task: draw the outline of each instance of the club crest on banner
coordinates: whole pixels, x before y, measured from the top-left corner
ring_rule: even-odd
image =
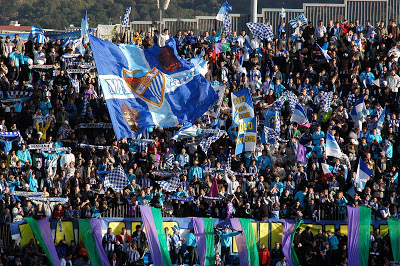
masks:
[[[145,101],[149,103],[153,104],[159,107],[161,106],[164,100],[165,78],[164,74],[154,67],[151,71],[146,73],[145,75],[141,76],[139,70],[130,71],[130,70],[123,69],[123,77],[125,81],[130,88],[134,93]]]

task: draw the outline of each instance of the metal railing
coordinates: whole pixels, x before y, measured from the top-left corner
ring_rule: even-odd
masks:
[[[6,248],[7,247],[11,244],[12,237],[11,239],[11,234],[10,225],[8,224],[1,224],[0,227],[0,238],[3,242],[3,244]]]
[[[324,205],[321,205],[317,206],[317,211],[313,218],[319,220],[334,220],[336,221],[347,220],[347,210],[346,206],[334,206]]]

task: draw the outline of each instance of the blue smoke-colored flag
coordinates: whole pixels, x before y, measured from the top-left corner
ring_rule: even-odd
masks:
[[[360,122],[364,122],[367,115],[367,112],[366,107],[364,101],[364,97],[360,97],[360,99],[356,101],[353,107],[350,112],[350,115],[353,121],[356,122],[360,120],[362,121]]]
[[[386,113],[386,105],[385,107],[378,119],[377,123],[377,127],[380,131],[382,129],[384,124]]]
[[[187,138],[190,138],[198,136],[200,133],[200,129],[198,129],[198,127],[189,122],[190,123],[185,123],[171,139],[176,140]]]
[[[216,20],[223,21],[224,21],[224,19],[227,13],[228,13],[232,11],[232,7],[227,3],[229,2],[225,2],[221,7],[216,17]]]
[[[332,58],[328,55],[327,51],[328,52],[327,50],[328,46],[329,43],[325,43],[322,47],[317,44],[318,47],[321,53],[326,60],[331,60]]]
[[[328,156],[332,156],[338,158],[340,158],[342,155],[341,149],[340,148],[334,137],[331,134],[327,133],[326,138],[326,155]]]
[[[248,38],[245,38],[244,46],[245,52],[246,50],[248,54],[251,54],[253,52],[253,48],[252,47],[248,40]]]
[[[38,27],[32,26],[31,29],[31,35],[33,42],[38,43],[46,43],[46,41],[44,33],[42,29]]]
[[[303,107],[298,103],[296,103],[291,119],[292,122],[296,122],[300,124],[305,124],[309,122],[306,114]]]
[[[300,23],[300,27],[306,25],[307,21],[307,18],[303,15],[305,14],[300,14],[300,15],[296,17],[289,21],[289,24],[293,27],[291,28],[295,28],[299,27],[299,25]]]
[[[87,44],[89,42],[89,38],[88,34],[89,30],[87,14],[87,10],[86,10],[82,19],[81,24],[81,34],[82,42],[83,44]]]
[[[372,171],[368,168],[367,164],[362,161],[360,156],[355,181],[357,189],[362,191],[364,189],[365,185],[369,178],[372,174]]]
[[[171,127],[184,122],[192,122],[203,115],[217,101],[218,96],[210,84],[199,72],[198,68],[177,55],[175,40],[168,40],[165,47],[154,46],[146,50],[130,45],[117,45],[90,35],[90,41],[101,85],[117,139],[131,138],[137,135],[142,131],[152,126]]]

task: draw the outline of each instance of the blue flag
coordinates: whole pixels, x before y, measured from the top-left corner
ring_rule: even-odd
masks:
[[[317,44],[318,47],[323,57],[327,60],[331,60],[332,58],[328,55],[327,51],[329,43],[325,43],[322,47]]]
[[[117,139],[134,137],[144,130],[152,126],[171,127],[184,122],[192,122],[203,115],[217,101],[218,96],[210,84],[199,72],[198,67],[184,60],[177,55],[175,42],[172,38],[168,40],[165,47],[154,46],[146,50],[132,45],[117,45],[90,35],[90,41],[101,85]]]
[[[377,127],[380,131],[382,129],[384,124],[386,113],[386,105],[385,107],[378,119],[377,123]]]
[[[359,162],[355,180],[356,185],[357,189],[362,191],[364,189],[365,185],[369,178],[373,173],[372,172],[368,167],[366,163],[361,160],[361,158],[359,158]]]
[[[235,154],[237,155],[244,152],[251,151],[249,152],[255,151],[255,149],[257,138],[257,121],[256,117],[250,117],[252,118],[248,118],[241,120],[240,120],[237,139],[236,146]]]
[[[226,14],[233,10],[232,9],[232,8],[227,1],[221,6],[221,7],[216,17],[216,20],[223,21],[224,21]]]
[[[364,97],[360,97],[360,99],[356,101],[352,108],[350,112],[350,115],[353,121],[356,122],[360,120],[362,121],[360,122],[364,122],[367,115],[367,112],[366,107],[364,101]]]
[[[82,42],[83,44],[87,44],[89,42],[89,38],[88,34],[89,30],[87,14],[87,10],[86,10],[82,19],[81,24],[81,34]]]
[[[296,122],[300,124],[305,124],[309,122],[307,118],[307,116],[305,112],[303,107],[298,103],[296,103],[295,108],[292,115],[291,120],[292,122]]]
[[[331,134],[327,133],[326,138],[326,155],[328,156],[332,156],[338,158],[339,158],[343,155],[342,154],[341,150],[337,142],[333,136]]]
[[[46,41],[44,33],[42,29],[34,26],[32,26],[31,29],[31,36],[34,43],[46,43]]]
[[[252,99],[250,94],[249,89],[246,88],[236,92],[231,93],[232,103],[232,123],[234,126],[238,126],[239,120],[246,118],[254,117],[254,109]]]

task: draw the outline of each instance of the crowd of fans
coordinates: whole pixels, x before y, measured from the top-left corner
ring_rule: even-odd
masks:
[[[346,219],[346,205],[371,207],[373,220],[382,220],[399,215],[398,161],[400,116],[398,92],[400,85],[398,62],[400,55],[398,48],[399,30],[395,22],[360,25],[357,21],[329,22],[326,27],[322,21],[314,27],[311,22],[295,30],[293,35],[286,34],[283,20],[273,42],[251,38],[244,31],[223,36],[222,30],[196,36],[192,30],[178,31],[174,37],[180,57],[189,58],[200,56],[209,61],[209,70],[205,76],[211,84],[225,86],[225,92],[218,118],[203,115],[196,123],[201,128],[217,128],[229,132],[211,145],[207,155],[200,148],[198,138],[170,140],[179,128],[150,128],[142,140],[123,139],[118,142],[109,126],[92,127],[111,123],[97,79],[90,48],[78,55],[74,47],[62,45],[63,40],[47,41],[44,45],[21,41],[17,34],[12,42],[8,36],[0,41],[0,136],[0,198],[1,224],[6,225],[30,217],[72,218],[100,218],[107,213],[125,217],[138,215],[138,204],[161,208],[165,216],[180,217],[210,217],[221,218],[242,217],[263,220],[270,218],[283,219]],[[280,138],[285,141],[258,142],[255,151],[234,156],[237,129],[232,127],[231,110],[231,93],[241,89],[250,89],[257,119],[263,121],[265,112],[285,90],[294,92],[305,110],[311,125],[304,127],[291,122],[291,109],[286,103],[281,111]],[[313,236],[309,229],[295,234],[295,247],[302,265],[347,265],[346,238],[337,232]],[[34,241],[21,248],[15,240],[7,249],[0,243],[1,262],[7,265],[39,265],[43,255]],[[371,236],[370,265],[385,264],[391,259],[390,241],[379,236],[379,232]],[[122,165],[131,183],[121,192],[103,187],[104,176],[118,165]],[[171,36],[166,28],[162,34],[135,32],[131,42],[146,49],[154,45],[163,45]],[[56,246],[59,256],[65,261],[73,260],[75,265],[85,265],[83,250],[63,241]],[[356,190],[354,195],[347,192],[354,186],[359,157],[374,171],[363,189]],[[260,249],[261,265],[285,265],[277,243],[273,250]],[[166,173],[180,173],[182,183],[176,192],[164,192],[156,181],[168,180]],[[328,132],[335,137],[343,152],[342,158],[327,157],[324,139]],[[365,121],[353,121],[349,114],[356,101],[363,96],[368,114]],[[24,195],[14,196],[13,191],[44,192],[46,196],[63,198],[59,202],[31,200]],[[330,112],[322,113],[320,103],[322,91],[334,91]],[[298,143],[306,146],[308,163],[302,164],[297,161]],[[30,144],[52,144],[53,148],[69,147],[52,151],[28,149]],[[214,52],[216,42],[229,43],[231,50],[218,54]],[[215,176],[218,184],[219,197],[208,197]],[[124,259],[130,265],[140,265],[143,249],[140,245],[140,256],[133,255],[137,260]],[[327,44],[331,60],[326,60],[317,45]],[[386,106],[386,118],[382,128],[376,122]],[[323,174],[322,163],[334,166],[330,174]],[[138,250],[138,241],[132,241],[129,250]],[[109,252],[110,259],[120,260],[116,253]],[[78,144],[98,145],[82,149]],[[225,169],[230,159],[232,169]],[[227,265],[217,259],[218,265]],[[96,146],[109,146],[103,150]],[[258,132],[263,132],[261,122]]]

